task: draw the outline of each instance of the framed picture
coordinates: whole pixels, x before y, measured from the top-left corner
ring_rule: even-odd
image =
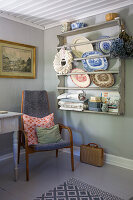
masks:
[[[1,40],[0,41],[0,77],[7,78],[21,78],[34,79],[35,77],[35,60],[36,60],[35,56],[36,48],[33,46],[22,44],[12,42]]]

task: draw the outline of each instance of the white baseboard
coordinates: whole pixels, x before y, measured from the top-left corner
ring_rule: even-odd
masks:
[[[105,161],[106,163],[117,166],[128,169],[133,170],[133,160],[132,159],[128,159],[123,157],[119,157],[114,155],[109,154],[105,154],[105,158],[106,156]]]
[[[124,168],[128,169],[133,170],[133,161],[132,159],[128,159],[126,158],[120,157],[113,155],[109,154],[105,154],[105,163],[112,165],[118,166]],[[74,155],[79,156],[80,156],[80,147],[74,147]],[[63,152],[70,153],[69,149],[63,149]]]
[[[8,159],[13,158],[13,153],[8,153],[10,154],[5,154],[1,156],[0,157],[0,162]],[[24,154],[26,152],[23,150],[21,150],[20,155]]]
[[[133,160],[121,157],[120,157],[113,155],[109,154],[105,154],[105,163],[112,165],[118,166],[124,168],[128,169],[133,170]],[[13,158],[13,153],[8,153],[10,154],[6,154],[2,156],[0,156],[0,162],[5,160],[8,159]],[[79,156],[80,156],[80,147],[74,147],[74,155]],[[68,153],[70,153],[70,150],[65,148],[61,151]],[[21,155],[25,153],[24,149],[23,151],[22,149],[20,155],[21,153]]]

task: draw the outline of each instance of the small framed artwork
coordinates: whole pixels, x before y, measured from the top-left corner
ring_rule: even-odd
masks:
[[[0,41],[0,77],[3,78],[22,78],[33,79],[35,78],[35,74],[36,68],[35,70],[36,54],[36,48],[33,46],[22,44],[12,42],[1,40]]]

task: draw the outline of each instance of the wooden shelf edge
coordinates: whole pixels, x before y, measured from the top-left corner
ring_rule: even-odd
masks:
[[[114,26],[120,25],[120,19],[116,19],[116,20],[107,21],[106,23],[106,21],[101,23],[96,24],[82,28],[76,29],[77,30],[73,30],[66,32],[62,33],[56,36],[60,37],[64,37],[78,34],[87,32],[91,31],[95,30],[94,31],[100,28],[102,29],[104,28],[108,28]]]
[[[119,87],[113,88],[105,88],[91,87],[87,88],[75,87],[57,87],[58,90],[63,90],[61,89],[66,90],[108,90],[112,91],[110,90],[115,91],[113,90],[118,91],[119,89]]]
[[[111,112],[100,112],[87,110],[83,110],[83,112],[87,113],[91,113],[102,114],[115,115],[121,115],[119,113]]]
[[[117,116],[122,115],[120,113],[110,112],[100,112],[87,110],[80,111],[76,110],[64,110],[60,109],[58,110],[65,111],[72,111],[85,113],[89,113],[100,114],[113,115]]]
[[[67,44],[60,46],[57,47],[57,49],[65,48],[70,47],[80,46],[83,45],[95,43],[108,40],[113,40],[119,37],[119,35],[116,36],[107,38],[103,38],[95,40],[88,41],[90,40],[87,41],[89,42],[85,42],[74,44]]]
[[[108,55],[96,55],[84,57],[82,58],[83,57],[79,58],[75,58],[72,60],[77,61],[90,59],[101,58],[106,58],[110,57],[110,54],[106,54]]]
[[[104,71],[98,71],[94,72],[96,71],[92,72],[84,72],[78,73],[80,72],[74,73],[61,74],[57,74],[57,76],[66,76],[80,74],[108,74],[109,73],[113,74],[117,74],[120,72],[117,70],[112,71],[114,70],[110,71],[106,71],[108,70]]]

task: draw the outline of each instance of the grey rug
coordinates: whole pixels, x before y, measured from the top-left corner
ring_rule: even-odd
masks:
[[[102,190],[83,182],[77,179],[73,178],[72,178],[67,181],[51,190],[41,195],[41,196],[36,198],[35,200],[122,200],[122,199],[118,197],[107,192],[102,191]]]

